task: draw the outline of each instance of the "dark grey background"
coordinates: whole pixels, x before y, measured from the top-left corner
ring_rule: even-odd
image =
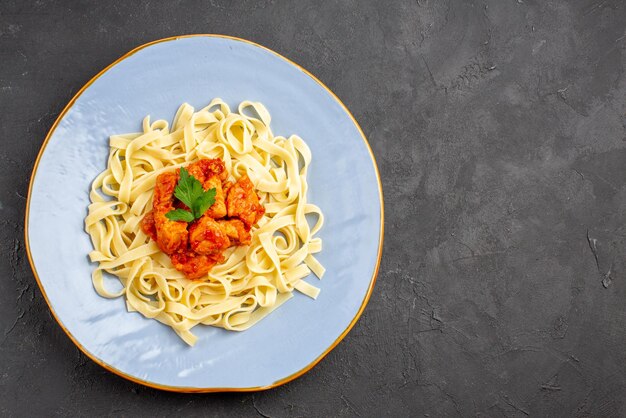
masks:
[[[626,416],[626,5],[624,1],[443,0],[314,2],[272,1],[189,1],[1,2],[0,15],[0,416],[177,415],[294,417],[299,416]],[[259,42],[304,66],[326,83],[349,107],[367,134],[381,170],[386,206],[385,251],[375,291],[365,313],[348,337],[313,370],[286,386],[260,393],[191,395],[166,393],[135,385],[105,371],[79,352],[51,317],[28,265],[23,244],[23,213],[31,169],[43,139],[60,111],[85,82],[128,50],[154,39],[188,33],[224,33]],[[597,248],[597,262],[589,244]]]

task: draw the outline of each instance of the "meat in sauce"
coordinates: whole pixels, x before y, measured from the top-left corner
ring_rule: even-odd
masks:
[[[193,222],[172,221],[164,215],[175,208],[189,209],[173,195],[179,178],[179,171],[160,174],[157,178],[154,193],[152,211],[146,214],[141,223],[142,230],[155,241],[161,250],[170,256],[173,266],[191,280],[204,277],[214,265],[223,261],[223,252],[229,247],[239,245],[249,245],[251,241],[250,230],[261,218],[265,212],[252,183],[246,174],[234,184],[228,182],[228,173],[222,159],[203,159],[188,165],[187,172],[201,182],[205,191],[214,188],[216,192],[214,204],[198,219]]]

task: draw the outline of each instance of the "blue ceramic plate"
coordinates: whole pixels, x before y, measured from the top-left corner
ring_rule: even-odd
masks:
[[[289,381],[309,370],[344,337],[359,317],[371,294],[380,259],[383,233],[383,212],[381,186],[373,156],[359,125],[335,95],[316,78],[282,56],[251,42],[227,37],[202,35],[161,40],[135,49],[96,76],[72,100],[51,129],[39,155],[31,181],[26,216],[26,242],[33,271],[56,319],[74,342],[88,356],[112,372],[148,386],[175,391],[238,391],[266,389]],[[82,227],[88,204],[88,192],[92,179],[106,167],[109,134],[139,131],[143,116],[171,120],[180,103],[187,102],[199,109],[218,96],[234,107],[245,99],[264,103],[272,115],[272,129],[276,135],[299,134],[311,148],[313,159],[309,172],[309,199],[324,211],[326,222],[320,233],[324,247],[318,258],[328,271],[320,283],[313,276],[306,279],[322,289],[317,301],[299,294],[246,332],[231,332],[202,325],[193,328],[199,339],[194,347],[187,347],[170,328],[126,310],[123,298],[110,300],[99,297],[93,289],[90,276],[94,266],[87,259],[92,244]]]

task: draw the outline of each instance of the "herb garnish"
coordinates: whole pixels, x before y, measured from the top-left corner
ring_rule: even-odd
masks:
[[[180,167],[180,178],[174,192],[175,197],[191,209],[191,212],[183,209],[177,209],[169,211],[165,216],[172,221],[178,221],[191,222],[199,218],[214,204],[216,191],[214,187],[204,192],[202,183],[188,172],[184,167]]]

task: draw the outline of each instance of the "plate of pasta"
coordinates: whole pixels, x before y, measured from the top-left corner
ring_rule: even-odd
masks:
[[[381,257],[384,221],[381,184],[373,154],[356,120],[336,96],[310,73],[273,51],[249,41],[220,35],[192,35],[159,40],[136,48],[96,75],[69,103],[49,131],[33,169],[25,218],[26,248],[34,275],[55,319],[81,351],[111,372],[146,386],[181,392],[244,391],[267,389],[288,382],[312,368],[341,341],[358,320],[372,292]]]

